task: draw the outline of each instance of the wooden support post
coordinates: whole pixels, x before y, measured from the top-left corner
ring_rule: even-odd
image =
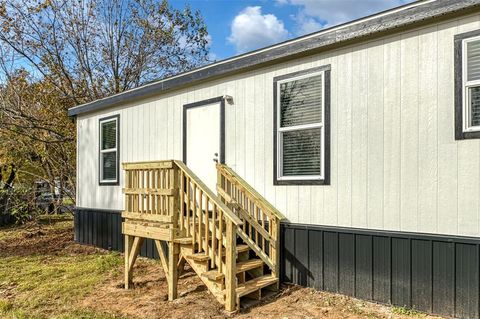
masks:
[[[187,260],[183,257],[185,256],[180,256],[179,259],[179,261],[177,265],[178,272],[178,276],[180,276],[184,273],[186,261]]]
[[[272,219],[270,225],[271,228],[272,226],[272,231],[270,232],[274,241],[273,245],[270,246],[270,249],[272,249],[272,253],[271,253],[273,265],[272,274],[273,275],[278,278],[280,275],[280,270],[279,272],[280,266],[280,224],[276,219]]]
[[[271,223],[270,227],[272,227],[272,231],[271,233],[274,240],[274,244],[269,248],[272,249],[272,255],[271,253],[273,265],[272,274],[274,277],[279,278],[280,276],[280,224],[278,220],[276,219],[271,219]],[[276,285],[276,288],[278,291],[279,287],[279,280]]]
[[[168,261],[168,269],[169,267],[168,274],[168,297],[169,301],[174,301],[177,297],[178,272],[179,248],[179,244],[169,241],[169,248],[168,252],[169,256]]]
[[[139,253],[144,240],[144,238],[125,235],[125,288],[128,289],[131,287],[132,281],[133,267]]]
[[[236,310],[236,257],[236,232],[235,225],[231,221],[227,221],[226,230],[226,256],[225,265],[226,269],[225,276],[225,286],[226,294],[225,305],[226,311],[232,312]]]
[[[129,289],[131,285],[132,281],[132,274],[131,270],[129,266],[129,257],[133,242],[132,237],[133,236],[125,235],[124,243],[125,247],[124,255],[125,259],[125,289]]]
[[[159,255],[163,270],[164,270],[165,276],[167,280],[167,285],[169,280],[169,275],[168,264],[166,254],[164,250],[160,240],[155,240],[155,244]]]
[[[141,247],[144,241],[144,238],[142,237],[134,237],[132,247],[129,258],[129,266],[132,271],[135,262],[140,252]]]

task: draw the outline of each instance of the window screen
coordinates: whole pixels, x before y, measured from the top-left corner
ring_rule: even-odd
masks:
[[[100,181],[106,183],[111,183],[117,181],[118,167],[118,153],[117,149],[118,127],[118,117],[115,118],[100,120]]]
[[[324,126],[323,123],[324,88],[324,73],[321,72],[314,75],[299,77],[283,81],[278,84],[279,95],[278,112],[279,116],[278,121],[278,146],[279,150],[278,177],[285,180],[292,179],[319,179],[323,176],[322,167],[323,147],[322,142]]]

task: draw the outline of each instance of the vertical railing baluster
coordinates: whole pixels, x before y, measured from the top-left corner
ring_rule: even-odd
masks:
[[[157,174],[157,189],[163,189],[162,180],[163,169],[161,168],[159,168]],[[163,195],[158,195],[157,201],[158,213],[159,215],[163,215],[163,208],[162,203],[163,199]]]
[[[187,193],[186,199],[187,203],[186,202],[187,218],[187,234],[191,236],[191,228],[190,221],[191,211],[190,207],[191,199],[191,190],[190,179],[187,175],[186,181]]]
[[[205,249],[206,255],[209,255],[209,235],[210,231],[209,214],[209,199],[206,195],[205,202],[205,226],[206,224],[205,231]]]
[[[185,211],[185,200],[184,202],[185,194],[185,186],[184,175],[183,171],[181,171],[180,176],[180,186],[181,184],[180,191],[180,229],[183,230],[185,229],[184,221],[185,215],[184,217]]]
[[[220,210],[219,213],[219,244],[218,265],[220,274],[221,273],[223,273],[222,257],[223,251],[223,233],[224,229],[223,224],[224,226],[223,217],[223,210]]]
[[[200,188],[199,193],[199,202],[198,206],[199,212],[199,217],[198,215],[199,220],[198,225],[199,223],[199,236],[198,234],[199,240],[199,246],[200,244],[199,252],[205,251],[204,250],[203,239],[202,235],[203,221],[203,211],[202,213],[203,207],[202,203],[203,201],[203,192]]]
[[[217,208],[216,204],[212,204],[212,222],[213,226],[212,229],[212,233],[211,242],[212,250],[211,267],[213,268],[215,265],[217,260],[216,259],[216,254],[218,251],[216,245],[218,241],[216,241],[216,229],[217,227],[216,222]]]
[[[150,195],[148,192],[148,191],[150,188],[150,170],[147,169],[145,172],[146,184],[144,189],[145,189],[146,196],[145,194],[146,201],[146,213],[150,214],[151,213],[150,208]]]
[[[195,250],[195,245],[197,242],[197,234],[196,230],[197,216],[197,205],[196,198],[197,196],[196,185],[194,182],[193,187],[193,193],[191,198],[190,199],[193,205],[192,213],[193,221],[192,227],[193,231],[193,247]]]
[[[168,189],[174,189],[174,195],[169,197],[169,215],[173,217],[173,228],[178,230],[179,226],[179,187],[178,170],[176,166],[175,166],[170,169]]]

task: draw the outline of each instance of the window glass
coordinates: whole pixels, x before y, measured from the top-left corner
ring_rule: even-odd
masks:
[[[111,149],[115,148],[116,146],[116,139],[117,135],[116,130],[116,120],[111,121],[102,123],[102,150]]]
[[[280,179],[320,179],[323,173],[322,163],[323,151],[322,138],[324,129],[323,120],[323,79],[324,73],[322,72],[307,77],[303,76],[287,80],[280,82],[277,88],[279,90],[278,111],[279,115],[278,122],[278,146],[279,150],[278,175]]]
[[[480,40],[475,40],[477,41],[471,41],[467,43],[467,80],[470,81],[479,80],[480,78]]]
[[[101,129],[100,136],[100,181],[103,182],[117,182],[118,162],[117,142],[118,131],[118,121],[117,117],[112,119],[100,120],[100,125]]]
[[[480,86],[475,86],[477,87],[471,87],[467,90],[469,90],[469,101],[470,107],[469,126],[480,126]]]
[[[321,175],[321,128],[316,128],[312,129],[293,131],[288,131],[283,133],[283,176]]]
[[[280,86],[280,123],[281,127],[285,127],[317,123],[322,122],[322,114],[321,110],[322,104],[322,91],[321,87],[322,79],[322,75],[282,83]]]
[[[117,167],[116,152],[109,152],[105,153],[102,153],[101,156],[102,156],[103,180],[116,180]]]

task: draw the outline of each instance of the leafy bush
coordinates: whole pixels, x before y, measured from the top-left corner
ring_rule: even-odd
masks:
[[[34,218],[38,214],[38,210],[35,207],[35,200],[34,193],[31,189],[23,187],[18,188],[0,189],[0,226],[15,223],[23,223]]]

